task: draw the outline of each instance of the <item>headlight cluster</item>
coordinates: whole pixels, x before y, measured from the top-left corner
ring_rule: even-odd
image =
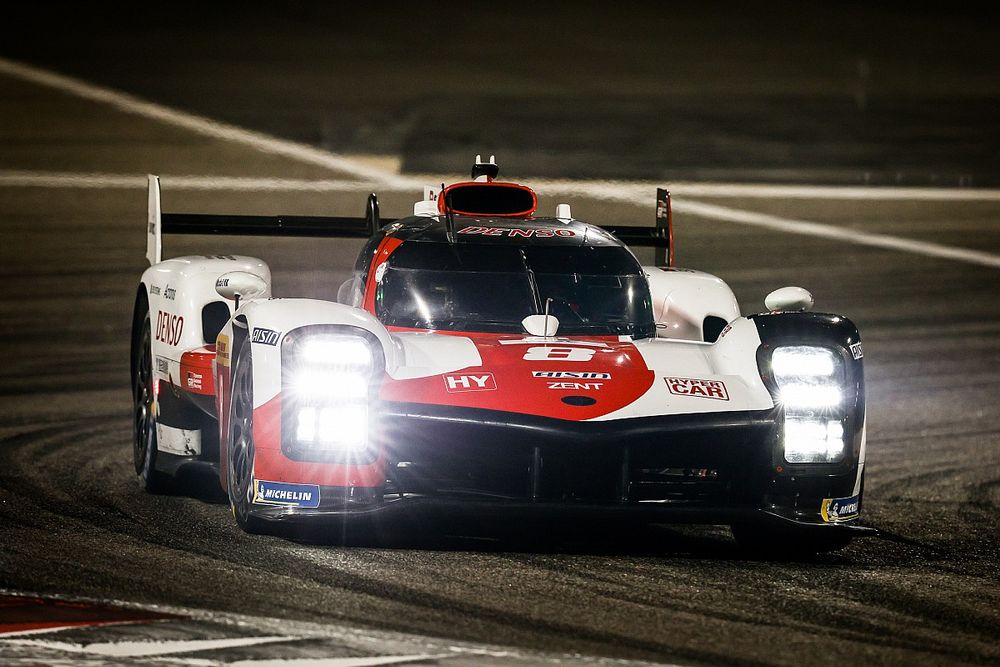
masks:
[[[283,438],[291,440],[296,450],[344,455],[359,454],[367,447],[369,438],[369,408],[372,380],[376,370],[376,359],[372,344],[363,336],[344,333],[317,332],[297,336],[287,343],[283,355],[283,379],[284,411]]]
[[[843,426],[845,373],[842,359],[832,349],[810,346],[788,346],[775,348],[771,360],[771,370],[778,389],[778,399],[785,411],[784,436],[784,457],[788,463],[831,463],[841,461],[845,454],[844,430]]]

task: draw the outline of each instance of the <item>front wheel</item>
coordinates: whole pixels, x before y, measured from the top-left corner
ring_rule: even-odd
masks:
[[[264,528],[262,521],[251,514],[251,510],[254,491],[253,385],[253,369],[249,339],[242,343],[237,356],[232,383],[232,395],[229,414],[227,476],[228,495],[233,514],[239,526],[248,533],[262,533]]]

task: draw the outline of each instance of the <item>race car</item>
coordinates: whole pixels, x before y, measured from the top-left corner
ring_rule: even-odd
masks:
[[[600,226],[576,220],[568,204],[559,204],[551,217],[539,213],[537,195],[527,186],[498,180],[499,166],[477,156],[470,180],[427,188],[407,218],[382,220],[376,195],[369,196],[365,218],[161,214],[159,179],[150,175],[146,270],[136,291],[131,352],[134,405],[134,465],[141,484],[150,492],[161,491],[186,466],[209,466],[216,472],[239,525],[248,532],[265,532],[285,522],[381,515],[421,507],[496,515],[578,516],[669,523],[728,524],[739,542],[751,548],[816,552],[836,549],[874,529],[860,525],[865,459],[865,399],[862,344],[857,328],[844,316],[809,312],[814,298],[801,287],[783,287],[766,297],[766,312],[743,316],[731,289],[714,275],[675,267],[670,193],[658,188],[654,226]],[[169,233],[367,238],[349,281],[330,290],[331,300],[272,297],[270,267],[260,258],[214,253],[162,260],[162,236]],[[654,266],[642,266],[628,246],[654,247]]]

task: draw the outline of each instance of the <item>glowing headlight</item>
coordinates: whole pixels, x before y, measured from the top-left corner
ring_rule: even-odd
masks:
[[[325,331],[295,336],[290,344],[286,338],[283,356],[283,387],[286,401],[283,406],[283,438],[294,447],[309,451],[330,453],[336,455],[360,455],[367,449],[369,437],[369,406],[377,361],[373,345],[362,335]]]
[[[824,348],[805,346],[790,346],[776,348],[772,356],[772,369],[776,381],[780,386],[784,381],[804,378],[828,378],[833,375],[837,369],[837,359],[831,350]]]
[[[369,377],[360,373],[335,369],[313,368],[299,368],[291,378],[289,388],[295,393],[296,397],[308,401],[318,401],[326,399],[363,399],[367,397],[369,386]]]
[[[832,409],[840,404],[842,396],[840,388],[836,386],[799,383],[782,386],[780,390],[780,401],[787,410],[803,409],[816,410]]]
[[[827,463],[839,461],[843,458],[845,448],[843,426],[840,421],[807,419],[798,417],[786,417],[785,428],[785,459],[790,463]]]
[[[365,340],[355,336],[328,334],[314,336],[304,341],[297,352],[303,363],[314,364],[322,364],[330,367],[349,368],[364,374],[369,373],[372,367],[372,354],[370,346]]]
[[[330,407],[322,407],[308,406],[299,408],[297,414],[296,439],[304,445],[312,447],[323,447],[349,451],[358,451],[364,448],[367,442],[368,428],[368,411],[365,405],[341,405]]]
[[[784,438],[784,457],[788,463],[830,463],[842,460],[845,453],[844,430],[841,419],[843,415],[844,381],[843,363],[833,350],[815,346],[788,346],[775,349],[771,358],[771,370],[778,389],[777,398],[785,413]]]

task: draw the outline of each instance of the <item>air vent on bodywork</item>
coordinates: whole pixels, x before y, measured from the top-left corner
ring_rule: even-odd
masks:
[[[726,320],[720,317],[710,315],[704,318],[703,325],[703,341],[711,343],[715,343],[718,339],[722,332],[728,324]]]
[[[229,319],[230,315],[229,305],[223,301],[215,301],[207,304],[203,307],[201,317],[202,323],[203,339],[206,344],[214,344],[218,335]]]
[[[566,404],[574,406],[589,406],[596,403],[596,399],[588,396],[575,395],[573,396],[567,396],[560,399]]]

